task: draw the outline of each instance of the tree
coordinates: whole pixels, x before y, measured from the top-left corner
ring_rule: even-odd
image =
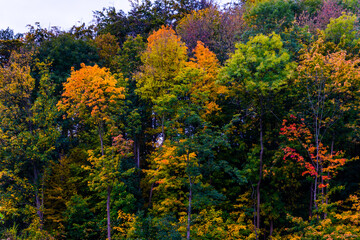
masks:
[[[343,14],[343,15],[335,19],[330,19],[330,23],[327,26],[325,30],[325,37],[327,41],[330,41],[334,43],[344,47],[349,46],[355,46],[357,40],[355,40],[356,33],[355,26],[355,22],[357,18],[356,15],[351,15]]]
[[[196,11],[186,15],[179,21],[176,30],[188,47],[190,54],[196,46],[198,41],[203,42],[210,50],[216,54],[221,63],[224,63],[230,53],[235,49],[235,42],[239,40],[240,36],[245,28],[245,23],[243,19],[243,8],[230,8],[225,11],[221,11],[213,6],[208,8]]]
[[[343,153],[340,151],[334,151],[334,146],[331,146],[330,152],[328,147],[324,146],[322,142],[314,144],[314,137],[306,127],[303,118],[301,123],[297,123],[295,115],[290,116],[295,123],[291,123],[289,124],[287,120],[283,120],[283,122],[280,134],[286,136],[289,142],[299,142],[302,147],[301,150],[305,150],[306,154],[299,154],[297,150],[288,146],[283,148],[284,154],[283,158],[285,161],[289,159],[294,160],[300,165],[305,168],[301,175],[309,174],[315,181],[314,184],[314,204],[317,210],[318,208],[319,200],[322,200],[322,204],[328,203],[328,198],[327,194],[329,190],[329,181],[335,176],[339,170],[348,160],[343,157]],[[321,190],[320,195],[317,189]],[[326,214],[325,212],[324,218],[326,218]]]
[[[139,72],[136,76],[138,90],[137,93],[145,100],[149,100],[153,102],[159,96],[165,93],[174,83],[174,79],[178,72],[184,65],[186,58],[187,49],[185,45],[170,27],[163,27],[149,36],[147,48],[141,57],[142,62],[143,64]]]
[[[70,75],[72,67],[76,70],[81,69],[81,62],[89,65],[93,64],[99,59],[96,48],[89,43],[91,42],[81,39],[77,39],[72,35],[68,33],[62,33],[41,43],[35,56],[33,56],[43,62],[48,61],[52,63],[49,68],[52,79],[56,85],[54,95],[58,96],[62,93],[63,89],[63,84]]]
[[[140,68],[140,70],[135,76],[137,83],[136,93],[144,100],[149,101],[153,104],[157,101],[157,99],[167,93],[172,86],[176,83],[175,78],[182,67],[184,67],[187,57],[186,53],[187,49],[185,45],[170,27],[163,27],[149,36],[147,49],[141,54],[141,59],[143,64]],[[164,111],[160,116],[162,137],[164,141],[165,138],[165,132],[164,127],[165,115]]]
[[[34,63],[39,70],[41,76],[36,99],[33,96],[35,89],[35,79],[31,77],[30,73],[31,53],[13,53],[9,61],[9,66],[0,69],[0,102],[2,142],[2,170],[5,176],[13,176],[14,180],[8,179],[4,181],[9,182],[13,182],[19,186],[24,195],[21,199],[28,204],[29,211],[27,212],[30,225],[28,230],[35,234],[41,234],[43,225],[43,204],[44,176],[48,165],[53,156],[55,148],[55,143],[59,135],[59,127],[54,120],[58,115],[54,106],[56,101],[52,98],[53,86],[49,76],[48,65],[41,63]],[[5,183],[4,190],[12,192]]]
[[[219,63],[214,54],[200,42],[194,51],[194,58],[187,62],[175,78],[175,83],[162,95],[155,100],[154,111],[161,115],[167,114],[165,125],[167,129],[167,140],[159,146],[157,151],[153,154],[151,169],[146,171],[154,186],[154,199],[153,210],[160,213],[183,212],[180,220],[187,225],[180,229],[189,240],[191,236],[192,217],[194,213],[208,206],[211,198],[215,202],[222,200],[222,195],[212,187],[207,176],[211,176],[212,169],[204,167],[212,164],[216,148],[223,143],[218,133],[210,122],[211,116],[221,111],[215,102],[219,94],[226,92],[226,88],[217,84],[215,80],[219,69]],[[186,220],[182,217],[186,216]]]
[[[334,145],[335,136],[329,133],[334,132],[337,122],[343,118],[344,114],[350,112],[351,108],[356,104],[358,97],[355,93],[358,87],[359,77],[358,59],[350,59],[346,52],[342,50],[331,53],[327,53],[326,46],[322,36],[307,49],[305,49],[301,57],[301,61],[297,69],[298,76],[295,82],[300,98],[298,109],[300,118],[304,119],[304,126],[309,129],[314,142],[315,152],[311,152],[315,155],[314,165],[316,173],[322,173],[321,164],[322,159],[323,146],[329,146]],[[313,196],[313,203],[318,210],[316,201],[318,200],[317,194],[318,178],[315,174],[312,194]]]
[[[264,122],[266,111],[271,111],[271,107],[266,104],[270,95],[278,91],[286,85],[288,80],[291,75],[295,65],[289,61],[291,56],[283,49],[281,39],[279,35],[274,33],[268,36],[260,34],[251,39],[245,44],[241,43],[237,44],[235,53],[231,56],[223,70],[223,82],[228,85],[231,90],[229,94],[234,97],[245,96],[245,99],[250,99],[251,103],[247,103],[248,111],[252,111],[253,116],[258,120],[259,128],[259,142],[260,146],[258,150],[259,158],[258,173],[256,188],[256,222],[254,219],[255,231],[260,228],[260,206],[261,202],[260,193],[262,179],[263,175],[264,153]]]
[[[279,34],[284,30],[292,25],[293,19],[294,21],[295,14],[299,13],[299,8],[295,1],[289,0],[290,1],[278,0],[267,0],[251,4],[249,11],[246,13],[245,18],[248,24],[253,28],[253,32],[258,33],[268,34],[272,32]]]
[[[21,39],[21,34],[18,34],[14,35],[14,31],[8,28],[5,30],[0,30],[0,66],[4,67],[8,62],[11,55],[12,51],[19,51],[20,49],[24,44],[22,40]]]
[[[101,65],[108,68],[113,72],[118,68],[116,60],[117,55],[120,50],[120,48],[116,40],[115,36],[114,36],[109,33],[105,34],[99,35],[95,38],[94,43],[97,49],[98,54],[101,62]]]
[[[331,19],[335,19],[341,16],[343,11],[345,11],[342,7],[338,2],[332,0],[328,0],[323,2],[319,4],[319,3],[315,1],[311,4],[306,4],[314,6],[305,6],[304,12],[299,16],[297,22],[302,28],[307,26],[312,33],[316,33],[316,29],[324,30],[329,23]]]
[[[85,66],[85,64],[81,64],[81,69],[76,72],[73,68],[72,71],[71,76],[64,85],[64,93],[62,94],[62,98],[57,105],[59,110],[62,110],[66,112],[67,117],[76,118],[83,122],[92,124],[92,125],[97,127],[99,136],[101,151],[101,159],[106,158],[104,148],[104,125],[111,125],[114,111],[118,110],[121,103],[120,101],[125,98],[123,87],[118,86],[118,80],[105,68],[101,68],[96,65],[94,66]],[[109,184],[107,191],[107,219],[108,239],[111,240],[110,205],[111,186]]]

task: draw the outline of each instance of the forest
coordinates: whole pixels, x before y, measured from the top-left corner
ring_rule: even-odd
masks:
[[[360,239],[360,21],[360,2],[356,0],[258,0],[236,1],[222,6],[212,0],[131,0],[131,10],[127,12],[110,7],[94,12],[94,24],[75,26],[65,32],[59,27],[44,28],[38,23],[28,26],[28,32],[19,34],[8,28],[0,30],[0,238],[9,240],[92,239],[196,240],[253,239]]]

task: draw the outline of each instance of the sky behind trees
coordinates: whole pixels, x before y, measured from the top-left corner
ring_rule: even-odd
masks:
[[[52,26],[56,26],[61,27],[62,30],[68,30],[75,25],[81,25],[82,23],[89,24],[93,19],[93,11],[101,10],[105,7],[114,7],[118,10],[120,9],[126,12],[130,10],[130,2],[127,0],[64,0],[60,1],[56,0],[15,0],[9,1],[1,0],[0,17],[0,29],[5,29],[8,27],[14,30],[15,33],[23,33],[28,31],[27,24],[34,25],[36,21],[40,23],[43,28],[48,28]],[[221,4],[229,2],[231,0],[216,0]]]

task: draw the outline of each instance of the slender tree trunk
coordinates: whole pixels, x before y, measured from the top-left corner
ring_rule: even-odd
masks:
[[[333,137],[331,144],[331,151],[330,149],[331,159],[333,155],[334,139]],[[328,185],[326,188],[326,194],[325,192],[326,196],[326,205],[328,205],[328,195],[327,197],[328,193]],[[327,214],[325,211],[324,218],[325,219],[327,218]],[[327,176],[329,180],[329,172],[327,172]]]
[[[190,175],[188,176],[189,180],[189,197],[188,201],[189,199],[188,209],[187,232],[187,240],[190,240],[190,233],[191,217],[192,200],[192,181]]]
[[[262,178],[263,164],[263,154],[264,150],[263,141],[263,129],[262,116],[263,118],[262,100],[260,100],[261,104],[260,123],[260,152],[259,161],[260,159],[259,166],[259,179],[258,181],[256,190],[257,194],[257,211],[256,228],[259,229],[260,229],[260,204],[261,204],[260,187]]]
[[[187,229],[187,240],[190,240],[190,234],[191,222],[191,218],[192,200],[192,187],[193,181],[192,183],[190,168],[189,170],[190,165],[190,161],[189,152],[187,154],[187,160],[186,158],[187,163],[187,167],[189,183],[189,190],[188,207],[188,212]]]
[[[40,229],[44,228],[43,227],[43,210],[42,212],[43,207],[41,200],[40,202],[39,191],[39,185],[38,181],[39,177],[38,168],[37,170],[36,162],[32,162],[33,164],[34,185],[35,189],[35,203],[37,211],[37,214],[39,218],[40,222]],[[28,118],[29,119],[33,118],[32,117],[32,114],[30,110],[31,103],[29,98],[27,102],[28,103],[25,107],[25,111],[27,112]],[[28,127],[31,134],[32,136],[33,134],[33,125],[31,121],[27,121]]]
[[[153,192],[154,183],[151,184],[151,185],[149,197],[149,206],[150,208],[151,204]]]
[[[110,205],[111,189],[112,191],[110,184],[107,188],[107,236],[108,234],[107,240],[111,240],[111,227],[110,210]],[[100,121],[98,128],[99,135],[101,146],[101,152],[102,156],[106,155],[104,153],[103,133],[103,129],[102,124]]]
[[[164,126],[165,116],[163,115],[161,119],[161,123],[162,135],[162,141],[159,147],[163,147],[162,146],[165,141],[165,135]],[[149,208],[151,204],[153,191],[154,183],[152,183],[151,186],[149,197]]]
[[[137,162],[137,166],[140,170],[140,142],[138,139],[136,147],[137,149],[136,148],[137,155],[136,156]]]
[[[254,217],[253,221],[255,233],[256,239],[258,239],[258,236],[256,224],[256,204],[254,200]]]
[[[111,186],[108,186],[107,191],[107,237],[108,235],[107,240],[111,240],[111,227],[110,210],[110,200],[111,190]]]
[[[310,195],[309,211],[309,220],[312,216],[312,212],[313,200],[313,190],[314,192],[313,184],[315,183],[311,182]]]
[[[43,217],[42,204],[39,196],[38,179],[38,171],[36,167],[35,163],[33,163],[34,182],[35,190],[35,203],[37,211],[37,214],[40,220],[40,229],[44,228],[43,227]]]
[[[323,175],[323,168],[321,163],[320,168],[320,173],[321,183],[323,187],[324,182]],[[321,202],[323,206],[324,203],[324,199],[325,195],[324,191],[324,187],[321,188]],[[323,219],[325,219],[325,212],[322,216]]]
[[[101,153],[103,157],[104,155],[104,149],[103,142],[102,127],[102,123],[99,123],[98,129],[99,135],[101,146]]]
[[[165,132],[164,127],[165,117],[163,114],[161,122],[162,136],[163,140],[162,138],[162,142],[160,146],[162,146],[165,140]]]
[[[270,234],[269,232],[270,240],[272,238],[273,230],[274,226],[273,228],[273,219],[270,219]]]
[[[316,142],[316,173],[319,173],[319,160],[320,162],[319,155],[319,144],[318,133],[316,129],[316,136],[315,134]],[[318,175],[315,176],[314,185],[314,205],[316,210],[318,210],[317,199],[317,195],[318,187],[317,189],[318,181]],[[316,123],[316,127],[317,129],[317,125]]]
[[[138,165],[137,161],[138,163],[137,158],[137,140],[138,139],[134,138],[133,150],[133,154],[135,158],[135,162],[137,167],[138,167]]]

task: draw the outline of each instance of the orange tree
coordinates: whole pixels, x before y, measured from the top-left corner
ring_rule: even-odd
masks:
[[[59,110],[65,111],[68,118],[76,118],[83,122],[97,127],[100,142],[101,152],[101,157],[97,157],[90,151],[90,162],[94,168],[99,170],[107,166],[112,168],[117,165],[113,165],[105,164],[107,159],[104,149],[104,135],[106,126],[114,130],[115,120],[114,122],[114,117],[121,109],[121,103],[125,96],[123,87],[119,86],[116,76],[111,74],[108,69],[96,66],[85,66],[85,64],[81,64],[81,69],[77,71],[72,69],[71,75],[64,84],[64,93],[62,94],[62,98],[57,105]],[[113,181],[108,180],[106,188],[107,192],[107,225],[108,239],[111,239],[110,204],[110,197]],[[104,170],[106,172],[103,178],[113,178],[111,174],[106,174],[110,171]]]

